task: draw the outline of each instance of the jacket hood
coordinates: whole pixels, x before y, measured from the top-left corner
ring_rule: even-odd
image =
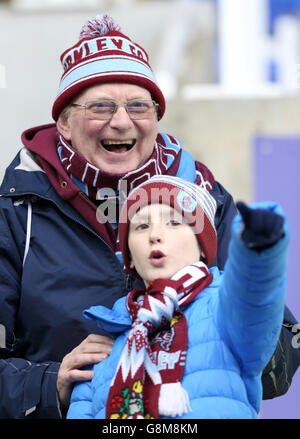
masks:
[[[56,125],[53,123],[50,124],[41,125],[33,127],[32,127],[24,131],[21,136],[22,141],[24,145],[25,146],[29,148],[30,146],[35,144],[37,139],[36,140],[36,136],[41,135],[42,132],[44,134],[48,132],[51,127],[53,129],[50,131],[57,131],[56,129]]]
[[[61,164],[56,148],[58,140],[57,128],[55,124],[49,124],[31,128],[23,132],[21,139],[24,146],[7,169],[1,188],[1,193],[7,195],[20,195],[32,193],[42,195],[54,190],[65,200],[69,200],[75,197],[80,190],[73,182]],[[46,173],[48,178],[44,178]]]
[[[21,137],[22,142],[25,147],[30,151],[38,155],[44,159],[54,167],[57,168],[60,163],[57,152],[55,147],[58,141],[57,129],[55,124],[48,124],[31,128],[24,131]]]

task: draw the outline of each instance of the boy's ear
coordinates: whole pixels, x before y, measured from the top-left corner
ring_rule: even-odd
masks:
[[[130,264],[130,268],[133,269],[135,268],[133,267],[135,267],[133,262],[131,259]]]
[[[59,132],[66,140],[70,141],[71,139],[71,132],[68,114],[67,114],[63,111],[60,115],[57,121],[56,125]]]

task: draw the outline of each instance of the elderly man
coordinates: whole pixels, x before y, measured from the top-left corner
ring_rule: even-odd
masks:
[[[178,176],[210,190],[217,203],[215,224],[218,236],[218,255],[213,263],[222,269],[226,260],[231,222],[236,211],[232,198],[215,179],[205,165],[195,161],[175,137],[158,133],[157,123],[165,112],[165,100],[152,72],[146,51],[121,33],[119,28],[108,16],[98,16],[83,27],[78,42],[62,54],[61,59],[64,70],[58,94],[54,102],[52,114],[56,123],[26,130],[22,136],[23,148],[8,168],[0,192],[0,251],[0,323],[6,338],[1,344],[0,375],[0,418],[58,418],[65,415],[74,381],[89,380],[93,374],[85,366],[101,361],[110,353],[114,341],[104,333],[98,332],[93,323],[83,318],[82,311],[93,304],[101,304],[111,308],[117,299],[126,294],[138,281],[125,275],[118,239],[118,217],[119,205],[130,190],[157,173]],[[266,397],[273,397],[274,379],[276,386],[275,395],[285,392],[299,363],[299,356],[290,344],[291,334],[283,327],[280,343],[266,371],[264,390]],[[285,352],[289,353],[289,361],[286,365]]]

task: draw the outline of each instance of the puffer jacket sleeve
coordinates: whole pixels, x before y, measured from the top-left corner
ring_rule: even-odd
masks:
[[[244,376],[250,376],[260,375],[275,350],[283,320],[286,285],[286,272],[289,231],[286,219],[284,225],[284,236],[273,246],[260,252],[247,248],[239,236],[241,225],[241,218],[238,214],[233,221],[232,230],[232,237],[229,248],[229,257],[226,266],[222,285],[220,289],[219,302],[217,317],[222,335],[226,340],[239,362]],[[282,209],[274,203],[258,203],[253,207],[269,209],[284,216]]]
[[[56,389],[57,372],[59,367],[59,363],[53,362],[33,363],[24,358],[18,348],[18,338],[15,332],[16,321],[20,296],[22,269],[22,250],[17,243],[24,241],[24,230],[14,227],[15,221],[13,210],[8,208],[11,201],[1,197],[0,220],[0,347],[0,418],[61,418]],[[9,209],[10,215],[6,214]]]
[[[300,347],[296,350],[292,345],[292,339],[294,335],[291,329],[298,323],[288,307],[285,305],[284,314],[284,319],[276,349],[265,368],[262,375],[263,393],[263,399],[268,399],[280,396],[287,392],[292,381],[294,375],[300,364]],[[235,205],[231,196],[221,184],[216,181],[213,186],[211,194],[215,199],[217,203],[217,209],[215,217],[215,226],[217,231],[218,241],[218,253],[212,265],[218,266],[220,270],[223,270],[228,256],[228,247],[230,242],[232,221],[237,212]]]
[[[92,396],[91,381],[86,381],[81,383],[77,383],[73,390],[71,398],[71,402],[68,411],[67,415],[67,419],[93,419],[92,406]]]

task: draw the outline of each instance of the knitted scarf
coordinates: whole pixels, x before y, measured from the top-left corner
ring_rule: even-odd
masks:
[[[116,372],[111,384],[106,406],[106,418],[148,419],[163,416],[179,416],[191,410],[187,393],[181,385],[184,370],[187,351],[187,337],[188,331],[186,319],[181,309],[193,301],[198,294],[212,282],[212,276],[203,262],[197,262],[178,271],[170,280],[158,279],[151,282],[146,290],[133,290],[127,297],[127,308],[131,316],[132,324],[119,361]]]
[[[118,233],[119,207],[131,191],[154,175],[159,174],[177,176],[194,183],[211,191],[214,184],[214,178],[211,172],[204,164],[195,161],[191,155],[181,148],[181,142],[174,137],[160,132],[156,139],[153,152],[147,161],[138,168],[125,174],[114,174],[105,172],[91,164],[78,152],[72,146],[64,137],[58,134],[59,140],[56,146],[60,162],[76,186],[93,201],[95,208],[95,216],[91,217],[86,213],[90,212],[90,207],[80,205],[80,210],[72,198],[69,201],[109,244],[122,264],[123,262],[119,246]],[[49,178],[60,194],[60,183],[55,185],[55,176],[50,173]],[[47,165],[42,158],[39,163],[48,175],[49,170]],[[105,218],[104,224],[98,219]]]
[[[125,197],[135,187],[147,180],[152,176],[158,174],[165,174],[167,170],[179,155],[175,148],[168,148],[160,135],[155,143],[153,152],[147,162],[137,169],[124,174],[114,174],[105,172],[91,164],[66,141],[60,134],[57,147],[58,153],[62,164],[75,183],[89,198],[100,201],[109,199],[118,200],[121,191],[125,192]],[[176,175],[177,167],[171,171],[171,175]]]

